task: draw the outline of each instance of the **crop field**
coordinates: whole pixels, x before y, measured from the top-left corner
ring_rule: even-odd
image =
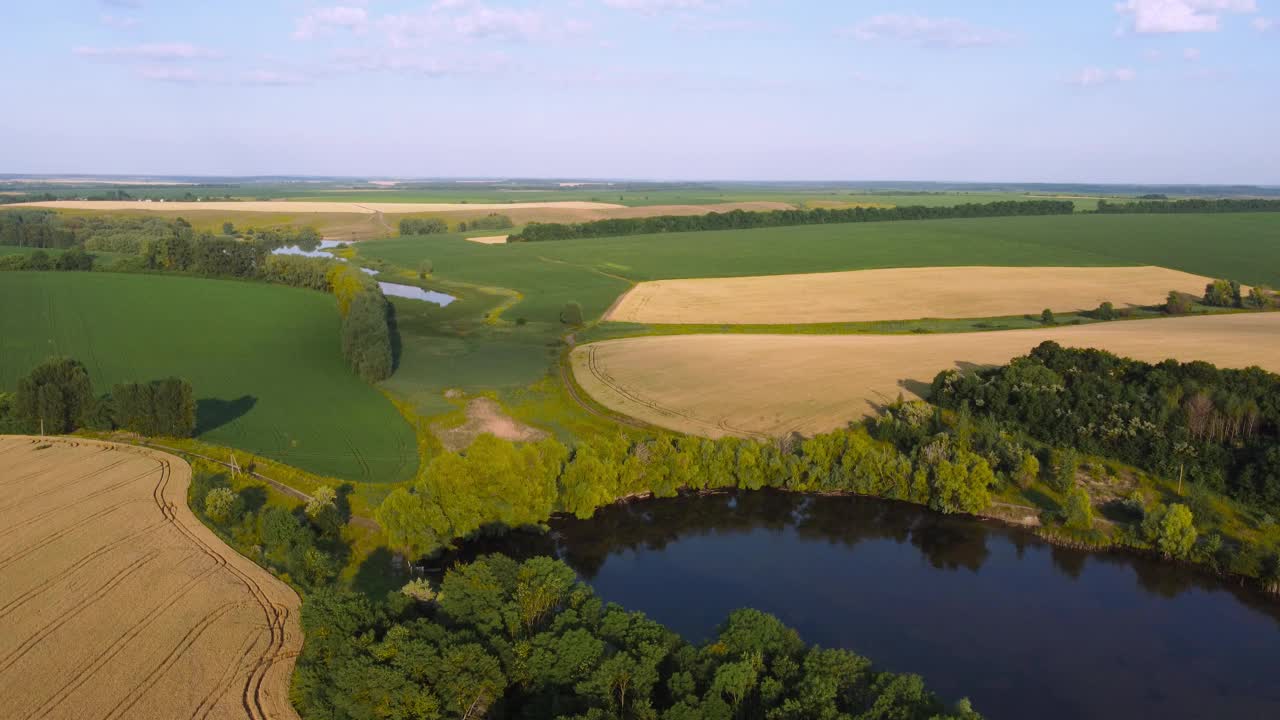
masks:
[[[327,213],[353,213],[358,214],[469,211],[497,211],[510,208],[510,204],[420,203],[389,203],[266,201],[218,201],[175,203],[163,203],[132,201],[93,201],[57,200],[15,204],[11,207],[41,207],[57,209],[92,210],[128,210],[150,212],[178,212],[187,209],[214,212]],[[576,210],[593,210],[621,207],[615,204],[573,201],[521,203],[524,208],[560,208]]]
[[[0,436],[0,485],[5,491],[0,507],[0,625],[0,690],[5,718],[297,718],[288,697],[291,672],[303,641],[298,619],[299,599],[292,589],[228,547],[195,518],[185,503],[191,468],[175,456],[134,447],[74,439]]]
[[[421,260],[430,260],[434,268],[431,284],[462,299],[447,308],[425,308],[397,302],[399,327],[404,346],[399,369],[385,387],[411,400],[421,413],[434,414],[454,409],[442,397],[446,390],[513,392],[551,373],[562,335],[572,331],[558,321],[565,302],[580,302],[588,322],[600,318],[634,283],[653,280],[752,276],[925,266],[1104,267],[1158,265],[1200,275],[1233,277],[1247,283],[1280,284],[1280,216],[1271,213],[1246,215],[1128,216],[1093,215],[881,223],[636,236],[487,246],[469,242],[459,235],[411,236],[355,244],[356,260],[414,276]],[[1155,297],[1142,297],[1140,303],[1158,302],[1169,288],[1162,288]],[[1038,313],[1044,302],[1015,311]]]
[[[772,324],[853,322],[930,318],[975,318],[1035,313],[1046,307],[1060,313],[1094,309],[1105,300],[1120,308],[1161,303],[1170,289],[1200,295],[1210,278],[1151,266],[1125,268],[977,267],[907,268],[731,278],[649,281],[636,285],[605,315],[604,320],[635,323]]]
[[[13,391],[19,378],[49,356],[68,355],[86,364],[98,393],[108,392],[114,382],[155,380],[175,374],[192,382],[199,404],[197,433],[205,441],[244,449],[318,474],[370,482],[395,482],[411,476],[418,465],[413,431],[384,396],[350,372],[340,353],[339,318],[333,297],[317,292],[264,284],[168,276],[27,272],[0,274],[0,365],[0,391]]]
[[[704,435],[777,436],[794,430],[806,434],[825,432],[867,415],[900,396],[922,397],[938,371],[1001,364],[1050,339],[1068,346],[1098,348],[1153,363],[1167,358],[1207,361],[1223,367],[1259,366],[1273,372],[1280,371],[1280,313],[1273,312],[1104,323],[1084,326],[982,333],[877,336],[829,335],[684,335],[630,338],[589,344],[574,349],[571,360],[576,381],[597,401],[612,410],[676,431]]]

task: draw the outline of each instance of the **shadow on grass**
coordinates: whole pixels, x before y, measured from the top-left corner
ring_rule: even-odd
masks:
[[[197,420],[196,435],[204,434],[232,422],[248,413],[257,403],[257,397],[246,395],[234,400],[224,400],[216,398],[206,398],[197,400]]]
[[[384,546],[373,551],[360,566],[353,579],[353,588],[373,599],[383,599],[390,593],[404,586],[408,579],[402,563]]]

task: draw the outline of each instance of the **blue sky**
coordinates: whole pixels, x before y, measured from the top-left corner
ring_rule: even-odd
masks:
[[[1280,183],[1280,0],[1016,0],[977,2],[950,0],[459,0],[277,1],[54,0],[14,4],[5,11],[6,108],[0,115],[0,173],[309,174],[707,179]]]

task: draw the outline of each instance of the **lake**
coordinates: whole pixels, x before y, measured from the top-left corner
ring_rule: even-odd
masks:
[[[450,295],[413,286],[379,281],[379,286],[385,295],[424,301],[436,304],[442,307],[451,304],[456,298]],[[309,250],[297,245],[286,246],[273,249],[271,254],[282,255],[293,255],[316,258],[335,258],[329,250],[341,244],[341,241],[327,240],[322,240],[316,249]],[[377,275],[378,271],[373,269],[361,267],[361,271],[369,275]],[[346,262],[346,258],[336,258],[342,262]]]
[[[752,606],[777,615],[811,643],[848,648],[891,670],[923,674],[929,687],[950,701],[967,694],[988,718],[1280,718],[1280,604],[1222,581],[1157,560],[1123,554],[1093,554],[1050,546],[1028,532],[873,499],[807,496],[761,491],[647,501],[601,509],[592,520],[556,519],[547,536],[516,535],[466,548],[468,553],[500,551],[516,556],[558,554],[603,598],[643,612],[696,642],[708,638],[731,610]]]

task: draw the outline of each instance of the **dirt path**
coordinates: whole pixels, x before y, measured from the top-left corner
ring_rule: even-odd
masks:
[[[7,718],[208,718],[297,719],[287,696],[293,667],[302,644],[297,594],[270,574],[226,546],[190,512],[185,500],[192,470],[182,459],[155,450],[93,440],[0,435],[0,628],[0,714]]]

